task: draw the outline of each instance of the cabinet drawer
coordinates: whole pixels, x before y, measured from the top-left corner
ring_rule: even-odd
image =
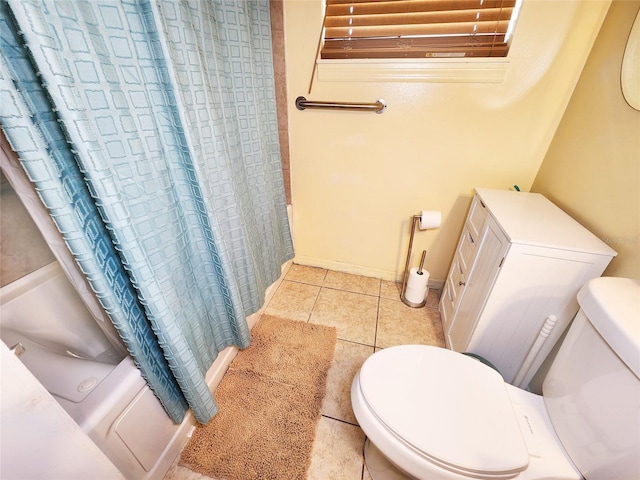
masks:
[[[470,226],[468,221],[464,229],[463,229],[459,243],[459,247],[455,256],[461,267],[462,273],[467,274],[470,266],[473,262],[477,253],[477,249],[479,242],[479,235],[475,234]]]
[[[450,275],[447,281],[447,295],[449,300],[454,304],[458,295],[457,289],[456,287],[457,283],[456,278],[459,276],[458,271],[458,267],[457,262],[454,262],[456,270],[455,274],[452,270],[452,275]]]
[[[448,292],[450,299],[453,303],[455,305],[465,284],[466,284],[467,272],[462,262],[458,253],[456,253],[452,265],[451,271],[448,280],[447,278]]]
[[[476,239],[480,236],[479,235],[483,228],[485,220],[488,214],[487,209],[482,203],[479,198],[475,196],[472,203],[468,217],[467,223],[470,230]]]
[[[444,286],[440,301],[440,308],[441,318],[444,330],[447,331],[455,313],[454,303],[452,297],[452,291],[450,287],[450,283],[451,282],[447,281]]]

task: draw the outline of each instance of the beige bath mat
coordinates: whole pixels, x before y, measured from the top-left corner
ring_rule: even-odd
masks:
[[[207,425],[198,427],[181,455],[180,464],[194,471],[219,480],[250,480],[255,479],[304,480],[310,463],[312,445],[325,391],[327,373],[331,363],[336,341],[335,328],[263,315],[252,331],[252,344],[237,355],[214,394],[220,411]]]

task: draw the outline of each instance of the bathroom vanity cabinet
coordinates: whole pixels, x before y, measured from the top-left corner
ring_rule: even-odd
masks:
[[[473,353],[486,359],[498,369],[506,381],[525,388],[578,310],[577,291],[591,279],[599,276],[617,253],[542,195],[522,192],[484,189],[476,189],[443,290],[439,304],[447,347],[456,351]]]

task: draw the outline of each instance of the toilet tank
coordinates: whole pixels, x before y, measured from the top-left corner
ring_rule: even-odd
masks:
[[[578,294],[580,309],[543,383],[543,395],[546,407],[557,434],[570,457],[586,479],[623,479],[640,478],[640,280],[610,277],[600,277],[590,281]]]

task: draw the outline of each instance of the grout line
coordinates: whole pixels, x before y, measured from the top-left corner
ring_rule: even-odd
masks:
[[[294,279],[286,278],[286,277],[282,280],[284,281],[306,285],[318,287],[322,288],[323,286],[322,284],[312,283],[311,282]]]
[[[379,298],[379,295],[359,291],[355,291],[347,289],[331,286],[323,285],[322,288],[349,293],[363,295],[371,297],[375,297]]]
[[[338,340],[356,345],[366,346],[368,347],[375,348],[375,345],[373,345],[365,343],[355,341],[341,338],[338,337]]]
[[[347,425],[353,426],[358,428],[362,428],[357,424],[355,424],[351,422],[334,417],[328,415],[322,414],[321,416],[331,420],[334,420]]]
[[[377,306],[376,311],[376,319],[374,335],[374,354],[377,343],[378,325],[380,313],[380,297],[378,296]]]
[[[365,472],[366,468],[367,469],[365,461],[364,454],[365,446],[367,438],[365,434],[364,442],[363,440],[361,453],[362,461],[362,465],[361,480],[364,480]]]
[[[323,287],[319,287],[318,291],[315,298],[314,302],[310,311],[308,315],[307,322],[308,323],[310,322],[312,314],[318,301],[322,288]]]

